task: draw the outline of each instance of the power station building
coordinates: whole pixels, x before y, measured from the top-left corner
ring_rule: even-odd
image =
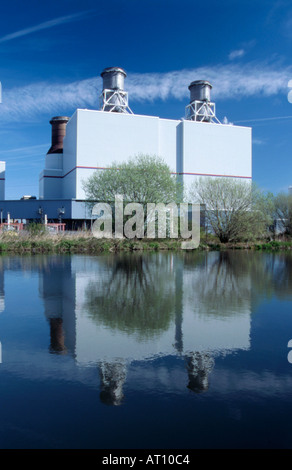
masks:
[[[85,202],[86,196],[83,189],[83,183],[94,171],[105,171],[114,162],[121,162],[139,154],[157,155],[167,163],[172,171],[188,186],[194,179],[203,176],[234,178],[252,180],[252,143],[251,128],[220,123],[216,116],[215,105],[211,100],[212,85],[207,81],[201,80],[194,81],[189,85],[190,101],[185,110],[185,118],[177,120],[163,119],[155,116],[137,115],[133,113],[129,106],[128,94],[124,89],[126,74],[122,68],[112,67],[104,70],[101,74],[103,81],[99,110],[77,109],[71,117],[63,116],[54,117],[50,120],[52,137],[51,146],[45,158],[45,166],[39,177],[39,199],[31,199],[23,201],[4,201],[4,180],[0,192],[1,202],[4,212],[9,212],[12,219],[38,219],[45,213],[49,220],[63,220],[70,227],[78,226],[82,221],[90,220],[91,216]]]

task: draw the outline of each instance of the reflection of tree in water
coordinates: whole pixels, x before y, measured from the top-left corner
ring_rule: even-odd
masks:
[[[273,277],[273,290],[276,296],[278,296],[280,299],[291,298],[292,294],[292,253],[279,253],[270,255],[269,260],[270,269],[272,273]]]
[[[234,313],[238,313],[250,303],[251,281],[249,269],[249,265],[243,253],[236,253],[224,252],[218,252],[214,253],[206,253],[204,261],[202,260],[199,266],[196,266],[196,271],[190,270],[190,260],[188,260],[187,267],[189,274],[185,277],[186,281],[184,287],[190,301],[193,301],[197,312],[204,315],[209,314],[224,316]]]
[[[116,406],[121,405],[124,397],[123,390],[123,386],[126,380],[127,370],[126,365],[122,361],[108,362],[105,361],[99,364],[100,386],[100,398],[102,402],[106,405],[112,405]]]
[[[291,298],[292,292],[292,254],[288,252],[283,253],[279,252],[270,253],[256,252],[251,251],[243,254],[241,262],[245,268],[246,272],[250,275],[254,300],[259,301],[259,297],[263,295],[267,298],[270,298],[274,295],[281,297]],[[231,253],[236,260],[238,253]]]
[[[145,337],[150,337],[168,329],[170,322],[174,315],[175,295],[174,279],[170,267],[170,256],[147,256],[132,254],[124,254],[115,256],[112,268],[107,274],[103,273],[103,278],[96,282],[91,282],[86,291],[86,307],[90,316],[96,321],[112,328],[121,330],[129,334],[135,333]]]
[[[188,387],[190,390],[196,393],[200,393],[208,390],[209,386],[209,376],[214,366],[214,360],[210,353],[204,352],[193,352],[195,353],[190,353],[185,356],[188,375],[189,380]]]
[[[200,312],[224,315],[240,312],[252,296],[253,302],[259,302],[261,296],[270,298],[275,295],[281,298],[292,298],[292,254],[288,252],[282,253],[278,252],[272,253],[250,251],[235,251],[215,252],[200,254],[198,258],[194,253],[186,253],[184,260],[184,271],[189,274],[189,281],[184,287],[190,299],[195,297],[196,305]],[[201,275],[193,276],[194,268],[199,269]]]

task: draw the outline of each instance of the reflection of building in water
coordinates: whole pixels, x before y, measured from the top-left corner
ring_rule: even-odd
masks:
[[[184,315],[183,320],[184,326],[183,331],[185,351],[193,350],[193,344],[197,345],[199,352],[208,350],[222,352],[232,351],[238,349],[248,349],[250,345],[251,284],[251,272],[244,253],[238,253],[234,254],[226,252],[202,254],[200,263],[194,269],[192,257],[186,255],[183,273],[183,287],[184,291],[183,302]]]
[[[48,322],[46,351],[40,366],[39,356],[34,370],[37,377],[50,373],[51,357],[47,357],[47,350],[68,353],[65,363],[74,368],[72,357],[78,366],[78,374],[89,377],[92,386],[92,374],[95,388],[100,376],[100,399],[115,406],[122,402],[127,377],[128,387],[146,392],[157,386],[180,392],[187,389],[197,393],[212,387],[216,374],[215,362],[217,357],[249,348],[251,323],[250,315],[251,303],[262,295],[292,297],[291,254],[237,253],[214,253],[156,253],[143,256],[135,255],[77,256],[3,257],[0,261],[1,288],[4,294],[3,267],[5,274],[5,289],[15,297],[14,280],[15,271],[26,277],[25,273],[34,273],[33,292],[38,279],[46,317]],[[26,373],[23,362],[19,362],[19,373]],[[16,349],[17,361],[21,356]],[[29,362],[36,356],[29,355]],[[88,366],[94,367],[93,375]],[[6,275],[11,269],[13,276]],[[4,360],[4,340],[2,335]]]
[[[90,257],[82,256],[62,257],[42,272],[40,290],[44,300],[45,314],[50,324],[51,338],[51,349],[56,352],[72,352],[79,366],[98,366],[101,384],[100,398],[104,403],[116,405],[121,404],[127,367],[132,361],[144,361],[163,356],[178,356],[185,359],[189,390],[200,392],[208,389],[210,374],[214,365],[214,359],[219,354],[227,354],[238,349],[248,349],[250,344],[250,297],[251,291],[250,272],[228,255],[216,252],[193,255],[185,253],[179,255],[165,254],[109,256]]]
[[[50,326],[50,352],[61,354],[68,350],[73,352],[75,348],[75,318],[74,314],[75,310],[75,277],[71,271],[71,259],[67,257],[50,256],[50,262],[41,272],[39,280],[39,289],[44,301],[44,312]]]
[[[209,376],[214,366],[214,358],[219,354],[226,354],[237,349],[248,349],[250,344],[251,280],[249,269],[244,269],[240,253],[234,263],[234,256],[224,253],[202,253],[197,256],[195,265],[193,254],[186,253],[182,262],[177,262],[175,271],[176,281],[176,301],[175,346],[177,351],[186,358],[189,380],[188,389],[198,393],[209,389]]]

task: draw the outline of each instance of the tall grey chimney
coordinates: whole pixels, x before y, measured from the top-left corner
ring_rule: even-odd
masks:
[[[102,111],[124,113],[132,113],[128,105],[128,93],[124,91],[124,81],[126,76],[126,72],[120,67],[110,67],[104,69],[101,74],[103,81],[103,88],[102,93],[100,97],[100,108]]]

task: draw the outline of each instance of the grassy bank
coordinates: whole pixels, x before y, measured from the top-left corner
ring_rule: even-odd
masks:
[[[98,239],[92,236],[91,232],[81,232],[57,234],[39,234],[35,235],[24,232],[9,232],[0,234],[0,253],[34,254],[37,253],[75,253],[94,254],[111,252],[150,251],[160,251],[164,250],[181,251],[181,240],[171,239],[139,239],[133,240],[125,239],[121,240],[109,239]],[[265,241],[261,242],[230,243],[224,244],[220,243],[216,238],[206,240],[202,237],[198,250],[212,251],[233,250],[254,250],[269,251],[292,250],[292,240]]]
[[[34,235],[23,232],[17,233],[4,233],[0,235],[0,253],[16,253],[20,254],[49,253],[74,253],[95,254],[107,252],[134,251],[138,250],[143,251],[176,250],[181,250],[180,241],[168,239],[164,240],[134,240],[124,239],[122,240],[98,239],[92,236],[90,232],[83,232],[56,234],[42,234]]]

